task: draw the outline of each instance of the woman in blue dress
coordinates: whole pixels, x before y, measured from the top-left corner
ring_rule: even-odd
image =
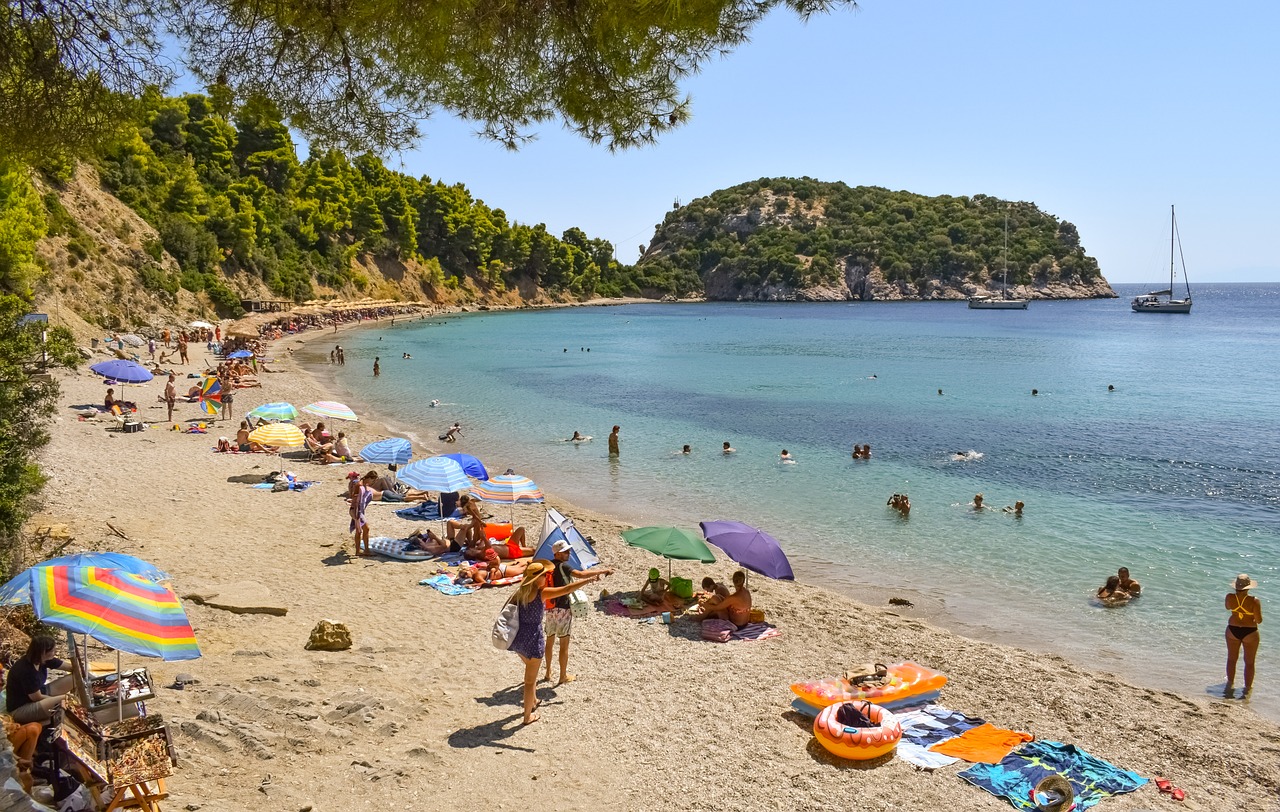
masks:
[[[546,642],[543,629],[544,601],[562,597],[586,585],[590,580],[578,580],[561,587],[548,586],[546,576],[552,572],[553,564],[543,560],[535,560],[525,569],[520,586],[512,597],[518,608],[519,625],[509,650],[518,654],[524,663],[523,724],[527,725],[537,721],[540,716],[534,712],[536,704],[536,682],[541,666]]]

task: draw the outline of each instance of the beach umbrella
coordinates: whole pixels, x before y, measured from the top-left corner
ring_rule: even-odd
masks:
[[[474,485],[471,490],[472,495],[486,502],[497,503],[511,504],[510,517],[514,519],[514,505],[540,503],[545,501],[544,495],[532,480],[518,475],[502,475]]]
[[[668,559],[669,563],[669,579],[671,571],[670,560],[675,559],[700,561],[704,563],[713,563],[716,559],[703,540],[692,533],[681,528],[660,526],[651,526],[624,531],[621,535],[628,545],[644,549]]]
[[[217,416],[221,407],[221,384],[218,378],[213,376],[207,376],[199,382],[199,394],[198,401],[200,410],[211,416]]]
[[[471,455],[463,453],[450,453],[452,454],[440,455],[456,461],[462,466],[464,473],[468,476],[476,479],[487,480],[489,477],[486,469],[482,462],[477,458]]]
[[[278,421],[290,421],[298,417],[298,410],[287,402],[274,402],[260,405],[249,411],[246,416],[261,420]]]
[[[214,325],[205,321],[196,320],[190,323],[189,327],[201,329],[214,329]]]
[[[362,448],[359,455],[367,462],[378,464],[389,464],[404,465],[411,459],[413,451],[410,441],[400,438],[389,438],[371,443]]]
[[[152,380],[152,374],[140,365],[132,361],[121,359],[114,359],[95,364],[90,367],[91,371],[105,378],[109,378],[124,384],[133,383],[142,383]]]
[[[248,350],[241,350],[237,350],[225,356],[230,359],[241,359],[253,357],[254,353]]]
[[[411,463],[398,472],[398,479],[411,487],[422,490],[434,490],[440,492],[453,492],[470,488],[472,484],[457,461],[443,456],[435,456],[430,458]]]
[[[31,603],[37,619],[49,625],[92,637],[117,650],[117,673],[120,673],[119,656],[120,651],[171,661],[196,659],[201,656],[190,622],[172,589],[142,576],[116,569],[59,565],[29,569]],[[118,718],[123,719],[123,693],[118,691]]]
[[[331,401],[319,401],[304,406],[302,411],[322,417],[354,422],[358,420],[357,416],[354,411],[344,404]]]
[[[276,447],[280,449],[304,446],[306,442],[305,436],[301,430],[289,423],[264,423],[250,433],[249,438],[250,442],[266,447]],[[281,450],[280,455],[281,470],[283,470],[283,459]]]
[[[747,524],[735,521],[720,520],[699,523],[705,538],[746,569],[776,579],[794,580],[794,574],[787,558],[776,539],[767,533]]]
[[[109,552],[85,552],[54,558],[34,565],[13,578],[0,589],[0,606],[6,607],[31,604],[30,581],[30,570],[43,567],[65,566],[78,567],[95,567],[119,570],[158,582],[168,580],[169,575],[148,562],[128,554]]]

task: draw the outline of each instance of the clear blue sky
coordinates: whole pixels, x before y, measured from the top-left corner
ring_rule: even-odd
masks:
[[[630,262],[677,197],[684,202],[738,182],[768,176],[807,176],[933,194],[988,194],[1033,202],[1078,226],[1085,246],[1111,282],[1159,281],[1167,263],[1168,205],[1176,203],[1191,281],[1280,281],[1280,258],[1273,235],[1280,223],[1280,46],[1280,5],[1260,2],[1224,4],[1139,0],[1014,1],[863,0],[858,11],[816,17],[807,24],[779,11],[754,31],[753,40],[687,83],[694,100],[692,121],[651,148],[612,154],[551,124],[539,130],[539,139],[514,154],[474,136],[472,126],[441,114],[426,123],[420,148],[387,161],[406,172],[465,184],[477,196],[523,223],[545,222],[556,234],[573,225],[616,243],[620,259]]]

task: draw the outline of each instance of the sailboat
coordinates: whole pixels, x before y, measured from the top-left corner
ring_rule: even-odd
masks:
[[[1003,264],[1001,296],[997,298],[985,295],[972,296],[968,300],[968,309],[1010,310],[1027,309],[1028,303],[1027,299],[1009,298],[1007,290],[1007,262],[1008,240],[1008,214],[1006,210],[1005,218]]]
[[[1155,313],[1177,313],[1190,314],[1192,303],[1188,280],[1185,271],[1185,258],[1183,258],[1184,280],[1186,295],[1184,299],[1176,300],[1172,298],[1175,274],[1175,254],[1174,250],[1176,242],[1179,256],[1181,254],[1180,239],[1177,232],[1176,217],[1173,206],[1171,205],[1170,275],[1170,284],[1168,289],[1149,293],[1133,299],[1131,307],[1134,312]]]

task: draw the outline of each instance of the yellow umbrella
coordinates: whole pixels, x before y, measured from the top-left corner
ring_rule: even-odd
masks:
[[[294,425],[287,423],[270,423],[261,425],[249,434],[249,440],[265,447],[297,447],[305,445],[305,437],[302,431]],[[283,470],[283,460],[281,455],[281,470]]]

